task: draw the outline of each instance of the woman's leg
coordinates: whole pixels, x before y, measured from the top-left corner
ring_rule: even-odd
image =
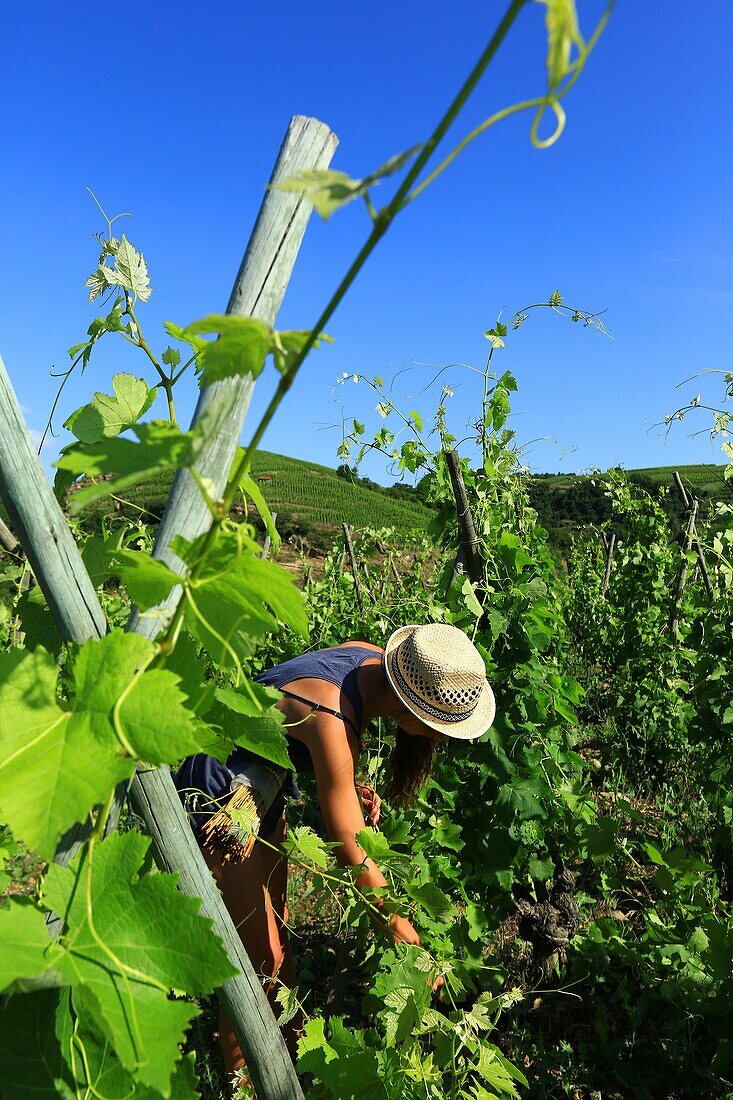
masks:
[[[263,845],[262,850],[263,863],[268,876],[267,881],[273,909],[278,923],[282,960],[279,977],[283,984],[291,989],[297,984],[294,963],[288,933],[289,912],[287,902],[287,890],[288,870],[287,857],[280,846],[286,835],[286,824],[284,816],[278,824],[273,835],[267,838],[268,843],[276,847],[277,851]],[[283,1028],[283,1035],[291,1055],[295,1057],[297,1050],[297,1041],[302,1031],[303,1022],[302,1013],[298,1012]],[[279,1015],[279,1007],[275,1014]]]
[[[268,886],[271,864],[266,865],[263,858],[264,846],[256,844],[249,857],[240,861],[221,863],[213,856],[206,857],[226,905],[256,972],[265,981],[280,973],[284,958],[279,925]],[[244,1059],[223,1009],[219,1018],[221,1042],[226,1069],[230,1073],[244,1066]],[[269,982],[268,993],[273,983]]]

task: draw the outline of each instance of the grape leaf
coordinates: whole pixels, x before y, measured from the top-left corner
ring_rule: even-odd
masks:
[[[367,192],[368,188],[403,167],[420,149],[420,144],[392,157],[377,169],[362,179],[353,179],[343,172],[331,169],[305,170],[275,185],[276,189],[291,192],[299,193],[312,202],[317,212],[324,220],[328,220],[335,210]]]
[[[273,355],[276,368],[282,374],[287,374],[293,366],[295,360],[300,353],[311,334],[309,330],[293,330],[274,333],[274,344]],[[332,338],[324,333],[320,333],[314,341],[311,350],[319,348],[322,341],[333,343]]]
[[[126,697],[120,709],[120,721],[127,739],[138,758],[152,764],[174,764],[187,756],[203,751],[197,725],[185,704],[185,697],[176,675],[168,669],[146,671]]]
[[[451,901],[438,887],[431,883],[420,884],[415,882],[405,884],[405,892],[424,909],[435,920],[444,922],[457,914]]]
[[[95,846],[89,886],[95,926],[89,924],[85,891],[78,889],[79,858],[65,868],[52,864],[43,883],[43,901],[64,919],[67,929],[58,968],[73,987],[74,1001],[102,1027],[124,1067],[143,1084],[166,1093],[187,1024],[198,1011],[193,1004],[169,999],[165,987],[199,995],[212,992],[235,972],[219,940],[210,933],[211,921],[198,916],[201,900],[184,896],[176,889],[176,876],[167,874],[139,875],[151,841],[131,831],[123,835],[114,834]],[[89,873],[89,864],[80,870],[84,877]]]
[[[223,668],[232,668],[253,654],[258,640],[277,628],[277,620],[266,608],[246,579],[236,574],[227,574],[214,578],[188,593],[184,621],[189,633],[202,644],[216,664]]]
[[[277,189],[300,194],[312,202],[315,209],[324,221],[328,220],[337,209],[363,194],[365,190],[364,181],[360,179],[353,179],[343,172],[331,169],[304,170],[276,185]]]
[[[58,469],[77,475],[97,476],[112,473],[112,478],[83,488],[75,494],[71,503],[71,511],[76,513],[94,501],[112,493],[118,493],[153,473],[174,467],[190,465],[195,459],[201,439],[197,432],[184,433],[168,422],[156,421],[151,423],[135,425],[133,429],[140,442],[119,438],[104,438],[93,444],[83,446],[76,444],[64,449],[55,464]]]
[[[90,1090],[94,1096],[111,1100],[160,1100],[161,1093],[136,1083],[120,1064],[108,1040],[95,1028],[93,1019],[78,998],[72,1008],[70,990],[46,991],[13,998],[0,1015],[0,1073],[4,1100],[26,1100],[30,1096],[43,1100],[65,1096],[83,1095]],[[198,1097],[194,1065],[195,1055],[191,1053],[177,1062],[171,1081],[170,1100],[194,1100]]]
[[[256,543],[239,537],[236,532],[223,532],[208,555],[187,599],[185,622],[188,631],[205,647],[216,663],[225,668],[233,667],[252,653],[257,639],[275,629],[278,617],[307,639],[308,627],[303,598],[287,572],[275,563],[259,558],[259,548]],[[171,544],[172,551],[188,564],[196,560],[202,543],[200,538],[191,543],[176,537]]]
[[[203,338],[192,334],[182,327],[173,322],[166,321],[163,326],[167,333],[175,339],[181,342],[187,343],[196,356],[197,354],[207,346],[208,342]]]
[[[146,262],[142,253],[138,252],[123,234],[114,254],[115,266],[109,267],[104,265],[100,266],[91,278],[100,277],[104,279],[108,285],[118,285],[128,290],[137,298],[144,302],[149,299],[152,289],[149,284],[149,276]],[[87,285],[92,285],[89,280]]]
[[[180,584],[181,578],[163,563],[145,552],[123,549],[111,551],[109,557],[110,566],[118,573],[127,588],[131,598],[140,610],[146,610],[162,602],[174,586]]]
[[[232,745],[245,748],[286,769],[294,769],[290,759],[283,727],[284,717],[280,711],[272,707],[253,713],[250,699],[243,689],[219,688],[216,692],[216,698],[221,705],[208,717],[211,722],[219,725]]]
[[[207,670],[205,661],[197,655],[198,646],[187,632],[182,632],[173,651],[166,659],[166,669],[178,676],[180,689],[186,698],[188,709],[198,717],[206,713],[214,699],[215,684],[207,684],[205,680]]]
[[[379,863],[387,862],[391,858],[403,858],[399,853],[395,852],[382,832],[377,832],[373,827],[366,827],[356,834],[357,843],[362,847],[368,857]]]
[[[271,540],[273,554],[277,554],[281,543],[281,538],[275,526],[272,514],[259,487],[249,474],[245,474],[240,478],[239,483],[243,496],[249,497],[255,506]],[[243,454],[243,448],[238,448],[238,452],[235,458],[235,465]]]
[[[133,426],[151,406],[157,396],[157,388],[150,388],[145,381],[129,374],[120,373],[112,378],[114,397],[97,391],[90,403],[75,411],[64,423],[64,427],[71,431],[81,442],[91,444],[107,437],[114,437]]]
[[[306,826],[299,826],[289,831],[283,844],[289,854],[295,852],[321,869],[326,869],[328,865],[328,849],[326,844],[313,830]]]
[[[533,856],[529,858],[528,871],[534,881],[544,882],[551,878],[555,870],[555,865],[550,855],[543,859],[537,856]]]
[[[73,1022],[69,1010],[69,992],[53,990],[11,997],[0,1012],[0,1077],[3,1100],[27,1100],[30,1095],[36,1100],[58,1100],[59,1096],[77,1096],[72,1073],[65,1063],[62,1051],[62,1041],[67,1050]]]
[[[134,772],[135,757],[124,754],[128,744],[138,758],[155,763],[172,762],[201,749],[197,726],[184,705],[176,674],[163,670],[137,672],[154,654],[154,645],[138,635],[114,631],[99,641],[89,641],[80,648],[74,666],[75,696],[68,702],[56,702],[57,667],[52,657],[43,649],[0,654],[0,671],[6,673],[0,686],[0,807],[13,832],[47,859],[52,858],[58,836],[73,823],[83,819],[94,805],[103,802],[113,787]],[[119,731],[115,730],[112,711],[124,690],[129,688],[119,709]]]
[[[304,1073],[313,1073],[325,1086],[330,1096],[337,1100],[384,1100],[390,1095],[382,1076],[376,1052],[365,1047],[363,1036],[360,1031],[346,1029],[341,1018],[333,1017],[329,1020],[330,1038],[326,1040],[323,1020],[318,1018],[309,1020],[298,1043],[298,1071]]]
[[[263,369],[266,357],[274,345],[274,334],[271,326],[255,318],[230,315],[210,315],[191,324],[184,331],[184,339],[202,334],[219,333],[219,339],[213,342],[205,341],[199,349],[196,366],[202,370],[201,385],[205,387],[226,377],[248,375],[256,379]]]
[[[33,977],[51,968],[59,948],[49,940],[46,916],[30,898],[11,898],[0,910],[0,938],[3,948],[0,958],[0,991],[5,990],[20,979]]]
[[[134,773],[135,760],[114,755],[119,747],[108,715],[120,689],[116,688],[111,700],[92,683],[83,688],[70,708],[56,702],[57,665],[53,657],[40,646],[32,651],[14,651],[0,654],[0,801],[3,816],[17,836],[51,860],[59,837],[72,823],[83,819],[92,806],[103,801],[116,784]]]
[[[19,617],[22,630],[25,634],[25,648],[30,649],[40,645],[56,655],[61,648],[62,642],[55,620],[42,591],[39,587],[34,587],[21,594],[16,605],[16,611]]]

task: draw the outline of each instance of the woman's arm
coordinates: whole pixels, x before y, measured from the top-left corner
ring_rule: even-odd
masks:
[[[300,735],[306,743],[312,757],[319,803],[329,837],[338,845],[334,853],[341,866],[363,867],[355,882],[360,887],[374,888],[387,885],[387,880],[376,864],[368,857],[356,840],[356,834],[364,828],[364,818],[355,787],[355,762],[359,753],[356,740],[341,721],[328,715],[318,714],[317,719]],[[390,933],[396,942],[420,943],[419,936],[409,921],[393,913],[389,921]]]

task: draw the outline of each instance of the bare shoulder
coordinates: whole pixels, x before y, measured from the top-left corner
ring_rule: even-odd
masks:
[[[354,640],[342,643],[342,645],[349,646],[360,647],[373,652],[377,656],[382,656],[384,652],[383,648],[367,642]]]

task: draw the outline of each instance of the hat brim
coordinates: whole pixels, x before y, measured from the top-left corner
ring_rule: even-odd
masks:
[[[392,670],[392,663],[397,647],[418,628],[418,624],[398,628],[390,637],[385,646],[385,670],[391,688],[411,713],[417,717],[424,725],[448,737],[459,739],[475,739],[483,735],[491,726],[494,720],[496,711],[495,697],[489,683],[485,684],[476,706],[469,717],[460,722],[441,722],[423,710],[400,689]]]

